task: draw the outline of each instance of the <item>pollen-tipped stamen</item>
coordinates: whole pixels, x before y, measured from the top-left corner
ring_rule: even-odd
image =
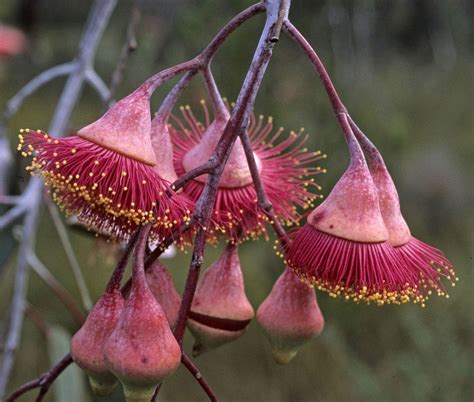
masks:
[[[320,186],[314,182],[313,176],[325,172],[325,169],[310,167],[311,163],[326,157],[319,152],[310,152],[303,146],[307,139],[302,130],[298,133],[291,132],[289,137],[281,141],[282,127],[272,135],[274,121],[270,117],[264,125],[263,115],[257,119],[253,116],[248,130],[261,178],[269,200],[273,205],[277,216],[286,224],[293,224],[301,218],[297,208],[312,208],[314,200],[320,197],[312,192],[320,190]],[[231,240],[238,240],[239,227],[242,227],[243,238],[255,238],[266,232],[265,225],[268,219],[257,203],[257,196],[240,139],[237,139],[222,176],[214,207],[216,216],[216,231],[223,229]],[[206,161],[211,154],[227,123],[228,115],[222,114],[211,123],[209,121],[209,112],[203,100],[202,104],[205,112],[206,124],[199,122],[188,105],[181,108],[182,120],[173,116],[176,128],[170,127],[173,142],[175,146],[175,169],[179,176]],[[202,192],[207,175],[191,181],[185,187],[185,191],[193,200],[197,200]]]
[[[454,285],[458,279],[452,265],[441,251],[413,237],[407,224],[401,212],[399,196],[392,178],[379,151],[353,121],[350,122],[359,141],[367,156],[370,171],[378,192],[381,213],[389,234],[389,241],[398,257],[402,259],[406,267],[413,275],[417,277],[420,283],[418,291],[426,296],[430,295],[433,289],[440,296],[448,296],[441,280],[444,276]]]
[[[351,157],[349,167],[324,202],[309,215],[307,224],[291,236],[293,240],[288,250],[287,257],[288,263],[300,277],[335,297],[343,297],[347,300],[374,302],[380,305],[391,303],[403,303],[410,300],[421,303],[426,299],[419,287],[420,283],[417,275],[410,271],[388,242],[388,233],[380,209],[377,191],[361,149],[349,127],[345,133]],[[342,122],[348,127],[347,117],[341,116]]]
[[[174,196],[170,183],[155,172],[155,159],[150,138],[151,127],[148,95],[139,89],[113,106],[105,115],[95,122],[79,131],[78,135],[66,138],[52,138],[40,130],[20,130],[20,148],[23,156],[33,156],[32,163],[27,169],[32,174],[37,173],[43,177],[46,185],[51,188],[52,197],[67,214],[76,214],[81,222],[94,229],[107,233],[113,237],[126,238],[137,226],[152,223],[155,237],[162,237],[170,233],[175,227],[188,222],[192,204]]]

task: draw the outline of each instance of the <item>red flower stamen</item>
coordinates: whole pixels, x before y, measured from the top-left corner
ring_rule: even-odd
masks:
[[[305,209],[313,206],[313,201],[320,196],[314,194],[310,189],[320,190],[320,186],[314,182],[312,176],[325,172],[325,169],[309,167],[311,163],[326,157],[319,152],[308,152],[304,145],[307,139],[302,130],[298,133],[292,132],[288,138],[280,142],[278,140],[283,131],[282,127],[272,135],[273,121],[269,117],[265,125],[263,115],[256,119],[252,115],[249,134],[262,181],[269,200],[273,205],[277,216],[289,225],[299,221],[301,216],[297,208]],[[262,233],[266,233],[265,224],[268,220],[264,213],[257,204],[257,196],[239,138],[235,143],[232,153],[224,170],[214,207],[216,216],[216,229],[224,228],[229,238],[236,241],[241,225],[244,238],[256,238]],[[182,120],[173,116],[177,128],[169,126],[175,148],[174,163],[176,173],[180,176],[195,165],[207,161],[221,135],[227,120],[217,119],[211,124],[206,104],[202,101],[206,124],[199,122],[189,106],[181,108]],[[186,185],[185,190],[192,200],[197,200],[201,194],[207,176],[201,176]]]
[[[426,298],[422,290],[419,273],[409,269],[404,261],[388,242],[389,236],[381,212],[377,190],[360,147],[353,135],[346,135],[351,157],[350,165],[325,201],[309,215],[307,224],[300,230],[293,234],[287,255],[288,264],[298,275],[311,284],[335,297],[343,297],[347,300],[373,302],[379,305],[392,303],[399,304],[410,300],[423,304]]]
[[[37,173],[43,177],[46,185],[51,188],[53,198],[66,213],[78,215],[78,221],[95,231],[117,238],[127,238],[139,225],[152,224],[152,236],[159,240],[172,233],[190,220],[190,214],[193,204],[188,198],[175,193],[168,182],[173,177],[161,176],[162,169],[157,166],[164,161],[156,159],[160,156],[158,143],[151,140],[152,127],[149,100],[149,94],[141,87],[115,104],[98,120],[79,130],[78,135],[66,138],[53,138],[40,130],[21,130],[20,139],[19,150],[23,150],[22,156],[34,156],[31,164],[27,169],[33,174]],[[182,236],[178,234],[177,243],[184,242]],[[169,164],[172,170],[171,160]]]
[[[183,203],[183,199],[168,195],[174,193],[168,182],[157,175],[152,166],[125,156],[77,136],[65,138],[52,138],[40,130],[34,131],[26,129],[20,131],[28,134],[19,136],[23,156],[35,155],[26,170],[42,176],[46,186],[51,188],[53,198],[67,214],[77,214],[81,222],[93,228],[107,233],[113,237],[122,238],[127,237],[137,226],[152,223],[154,236],[162,236],[181,223],[189,221],[191,202]]]
[[[420,292],[429,296],[433,290],[440,296],[449,297],[441,281],[443,277],[449,280],[453,286],[458,279],[452,265],[441,251],[413,237],[407,224],[401,212],[399,197],[395,185],[379,151],[362,132],[358,132],[358,138],[367,155],[371,174],[378,192],[381,213],[388,231],[389,241],[398,257],[403,261],[407,269],[420,279]]]

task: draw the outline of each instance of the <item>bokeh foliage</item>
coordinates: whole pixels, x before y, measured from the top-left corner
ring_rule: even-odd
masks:
[[[456,267],[461,280],[448,300],[432,298],[425,309],[412,305],[382,308],[350,304],[317,294],[327,325],[321,336],[300,351],[299,355],[287,368],[274,365],[266,340],[254,321],[243,338],[197,360],[198,365],[224,401],[468,401],[474,399],[473,380],[472,214],[473,126],[472,2],[435,0],[381,0],[321,1],[295,0],[290,16],[321,54],[351,114],[381,150],[397,184],[404,213],[415,236],[443,249]],[[317,78],[302,54],[287,38],[281,38],[256,103],[256,113],[274,116],[275,123],[293,130],[303,126],[310,135],[309,148],[326,152],[328,175],[318,177],[325,195],[346,167],[347,153],[338,126]],[[125,94],[154,72],[195,55],[230,16],[251,3],[247,1],[148,1],[138,37],[139,47],[131,60],[119,95]],[[5,0],[0,5],[0,21],[18,25],[30,34],[30,49],[26,55],[0,63],[0,107],[29,79],[49,66],[71,60],[91,1],[29,0]],[[222,91],[230,100],[236,97],[251,57],[263,19],[259,16],[237,32],[222,49],[214,63],[214,72]],[[272,249],[272,242],[263,242],[243,244],[240,251],[249,297],[256,309],[283,268]],[[50,366],[44,338],[27,318],[10,389],[38,375]],[[90,290],[96,298],[102,290],[113,264],[105,248],[86,235],[71,232]],[[63,83],[60,79],[32,96],[11,123],[12,148],[18,127],[46,128]],[[120,1],[100,48],[95,66],[104,77],[110,77],[123,40],[131,1]],[[76,297],[75,285],[50,220],[44,212],[38,240],[38,255]],[[75,332],[74,323],[43,283],[31,274],[28,300],[47,322]],[[162,387],[162,400],[176,401],[205,400],[202,392],[183,368]],[[71,129],[78,128],[96,118],[103,111],[99,99],[91,90],[85,90],[71,122]],[[14,261],[10,261],[0,275],[0,315],[4,318],[12,288]],[[190,255],[181,255],[165,262],[182,290]],[[205,92],[199,77],[186,93],[182,102],[196,105]],[[11,184],[14,191],[24,185],[17,176],[25,176],[20,167]],[[206,254],[206,267],[216,258],[220,250],[210,248]],[[158,105],[169,85],[157,94],[153,105]],[[188,337],[185,344],[188,351],[192,340]],[[32,400],[29,394],[20,401]]]

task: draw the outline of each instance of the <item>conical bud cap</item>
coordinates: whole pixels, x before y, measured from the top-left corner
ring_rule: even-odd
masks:
[[[380,210],[377,191],[367,166],[365,160],[353,157],[347,170],[337,183],[325,201],[308,216],[308,223],[320,231],[338,237],[348,240],[365,243],[373,243],[382,242],[388,240],[388,234]]]
[[[215,148],[229,120],[230,116],[226,109],[211,123],[204,133],[201,142],[187,152],[182,161],[182,165],[187,172],[207,162]],[[252,183],[252,179],[243,147],[240,138],[237,138],[224,168],[220,182],[220,187],[231,188],[242,187]],[[259,171],[261,168],[261,163],[257,155],[254,155]],[[208,176],[200,176],[195,179],[204,183]]]
[[[79,130],[78,135],[83,138],[109,149],[152,166],[156,164],[150,137],[151,127],[151,119],[149,97],[145,90],[138,88],[135,92],[122,99],[113,106],[100,118],[94,122]]]
[[[372,176],[378,192],[379,203],[383,219],[388,232],[389,239],[389,243],[394,247],[400,246],[407,243],[411,238],[411,232],[401,212],[399,198],[395,185],[383,161],[379,161],[378,163],[371,163],[369,159],[369,163]]]
[[[151,124],[151,140],[156,162],[154,169],[157,174],[163,179],[169,181],[167,182],[172,183],[178,178],[173,165],[173,147],[167,123],[159,116],[154,118]]]

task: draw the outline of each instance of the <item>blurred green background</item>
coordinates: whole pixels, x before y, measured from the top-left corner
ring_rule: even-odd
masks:
[[[287,367],[277,366],[272,360],[268,343],[254,321],[245,335],[237,341],[198,358],[196,362],[223,401],[473,401],[473,367],[472,211],[473,133],[473,3],[469,1],[422,0],[327,0],[315,1],[294,0],[290,16],[321,55],[353,117],[380,148],[398,186],[404,214],[414,235],[442,249],[455,265],[461,281],[450,293],[450,299],[431,298],[425,310],[413,305],[379,307],[349,304],[318,293],[319,303],[327,323],[321,336],[306,346]],[[275,124],[293,130],[303,126],[310,135],[309,147],[329,154],[323,165],[329,172],[318,179],[326,195],[346,167],[347,154],[343,139],[316,74],[299,50],[284,35],[277,47],[256,102],[256,113],[274,116]],[[138,34],[139,47],[131,59],[118,95],[125,95],[154,72],[194,56],[232,15],[252,3],[248,1],[196,1],[148,0]],[[29,37],[29,49],[24,55],[0,61],[0,107],[31,78],[50,66],[72,60],[91,1],[76,0],[3,0],[0,4],[0,21],[22,28]],[[30,274],[28,300],[41,320],[51,327],[48,342],[28,315],[25,321],[21,342],[9,390],[39,375],[51,365],[50,358],[66,347],[63,330],[71,335],[77,329],[72,319],[35,273]],[[235,100],[254,49],[264,18],[259,15],[234,34],[215,58],[213,69],[223,95]],[[272,251],[273,242],[259,241],[242,245],[240,252],[248,296],[256,309],[284,267]],[[94,299],[101,293],[114,264],[109,249],[87,235],[71,231],[74,246]],[[13,150],[18,127],[46,128],[65,80],[59,78],[30,98],[10,123],[10,132]],[[78,291],[48,215],[43,211],[36,251],[44,263],[78,299]],[[132,3],[128,1],[120,1],[99,49],[95,65],[107,83],[118,57]],[[160,401],[206,401],[202,391],[182,367],[164,384]],[[71,120],[71,129],[78,128],[98,117],[103,110],[98,96],[87,87]],[[11,294],[16,256],[12,254],[0,272],[0,318],[5,319]],[[185,253],[165,262],[181,291],[190,256]],[[205,96],[202,78],[197,78],[184,95],[183,102],[198,106],[198,100]],[[13,174],[12,191],[19,191],[24,185],[17,176],[25,176],[17,159],[18,172]],[[209,248],[206,254],[206,267],[219,255],[219,249]],[[171,83],[158,92],[153,101],[157,107]],[[59,397],[61,390],[57,388],[45,400],[67,401]],[[3,236],[0,251],[5,254],[8,244]],[[19,401],[34,401],[33,394],[28,394]],[[190,352],[192,340],[186,337],[186,349]],[[119,393],[108,400],[120,401]],[[83,401],[92,401],[92,396],[84,396]]]

